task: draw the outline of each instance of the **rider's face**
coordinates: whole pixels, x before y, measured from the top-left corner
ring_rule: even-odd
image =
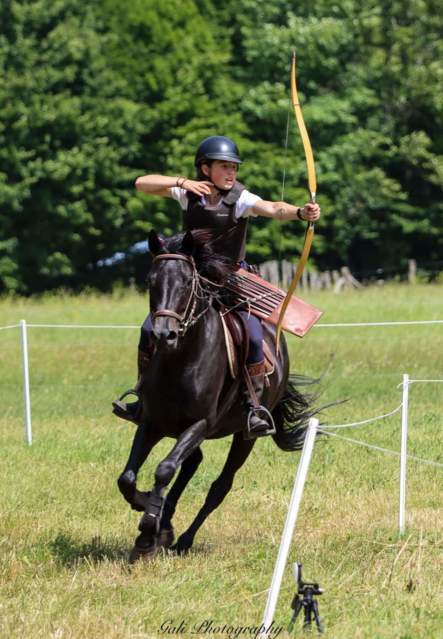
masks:
[[[238,167],[237,163],[221,160],[214,160],[210,166],[204,164],[202,167],[203,172],[207,175],[214,185],[220,189],[227,190],[231,189],[234,185],[236,178]]]

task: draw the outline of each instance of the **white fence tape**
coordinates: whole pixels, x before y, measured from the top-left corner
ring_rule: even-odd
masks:
[[[397,456],[399,457],[401,453],[400,452],[385,448],[362,441],[340,435],[336,433],[330,432],[320,427],[317,432],[330,436],[358,445],[381,452]],[[407,458],[418,462],[430,465],[437,467],[443,468],[443,463],[437,462],[433,460],[429,460],[412,455],[408,454]]]
[[[315,324],[313,328],[340,328],[345,327],[349,328],[356,327],[367,327],[390,326],[399,326],[418,325],[422,325],[443,324],[443,320],[426,320],[420,321],[415,320],[411,321],[398,321],[376,322],[347,323],[325,323]]]
[[[327,429],[334,428],[334,429],[341,428],[352,428],[364,425],[386,418],[395,414],[401,410],[403,403],[402,403],[391,411],[385,414],[364,420],[358,422],[350,423],[335,425],[331,425],[327,424],[322,426],[323,429]]]
[[[93,325],[75,324],[71,325],[65,324],[28,324],[28,327],[35,328],[48,328],[71,329],[69,328],[78,329],[133,329],[140,328],[140,325]]]
[[[13,325],[0,327],[0,330],[5,330],[14,328],[18,328],[20,325],[21,324],[17,324]]]
[[[315,324],[313,328],[343,328],[366,327],[374,327],[412,325],[422,325],[443,324],[443,320],[413,320],[409,321],[398,321],[376,322],[342,323],[325,323]],[[28,323],[27,327],[38,328],[92,328],[96,329],[103,328],[109,328],[113,329],[118,328],[123,328],[134,329],[139,328],[139,325],[99,325],[77,324],[44,324]],[[10,328],[16,328],[20,326],[19,324],[8,326],[0,327],[0,330],[4,330]]]

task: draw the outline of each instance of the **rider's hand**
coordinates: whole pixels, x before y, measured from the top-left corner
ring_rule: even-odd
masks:
[[[306,203],[300,211],[300,215],[302,219],[310,222],[313,222],[319,219],[321,214],[321,210],[319,205],[315,203]]]
[[[187,179],[181,184],[181,188],[194,193],[201,196],[204,195],[209,195],[212,193],[214,186],[212,182],[206,181],[199,181]]]

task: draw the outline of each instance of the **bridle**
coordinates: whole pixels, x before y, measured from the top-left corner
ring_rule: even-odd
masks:
[[[153,313],[153,319],[160,317],[170,317],[177,320],[179,327],[178,332],[180,336],[184,336],[189,328],[197,322],[199,318],[207,312],[211,303],[209,298],[207,305],[203,311],[197,315],[195,315],[198,299],[208,298],[197,293],[204,292],[200,282],[201,277],[198,272],[193,257],[180,254],[165,253],[157,255],[153,258],[153,263],[162,260],[177,260],[184,261],[190,265],[192,269],[192,281],[191,288],[184,312],[180,315],[176,311],[168,309],[161,309]]]

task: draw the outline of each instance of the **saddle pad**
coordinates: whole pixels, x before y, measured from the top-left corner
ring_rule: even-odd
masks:
[[[226,349],[230,374],[233,379],[236,379],[239,371],[238,360],[238,355],[232,335],[227,325],[224,315],[220,312],[220,317],[224,333]],[[274,372],[275,366],[275,360],[272,352],[265,340],[262,341],[265,360],[265,374],[268,376]]]
[[[236,379],[238,372],[238,359],[234,342],[233,338],[229,330],[225,319],[221,311],[219,314],[221,321],[224,333],[229,368],[232,379]]]
[[[267,322],[273,325],[277,325],[280,312],[286,295],[284,291],[264,280],[260,277],[243,269],[239,269],[228,277],[225,287],[234,297],[234,303],[241,304],[253,314]],[[322,311],[297,297],[293,296],[288,305],[282,325],[283,330],[287,331],[299,337],[303,337],[318,320],[322,316]]]

